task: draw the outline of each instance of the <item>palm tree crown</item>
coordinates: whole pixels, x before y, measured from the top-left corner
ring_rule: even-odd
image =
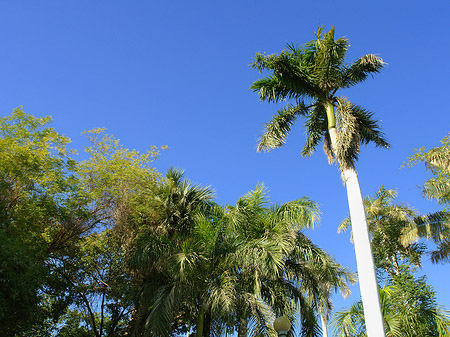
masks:
[[[359,153],[359,145],[373,142],[377,146],[388,148],[388,144],[376,121],[372,119],[372,113],[342,97],[336,96],[338,90],[350,87],[365,80],[368,76],[379,72],[384,66],[383,60],[379,57],[368,53],[349,65],[344,62],[349,45],[349,41],[344,37],[334,40],[334,27],[326,34],[322,26],[316,33],[316,39],[309,42],[299,48],[291,44],[278,55],[267,55],[258,53],[252,66],[260,72],[267,70],[272,72],[271,76],[255,81],[250,88],[258,93],[262,101],[277,103],[284,100],[290,100],[293,104],[288,104],[278,112],[270,122],[265,125],[265,131],[259,141],[258,150],[267,150],[282,146],[293,124],[299,116],[304,117],[307,131],[307,139],[302,152],[303,157],[312,154],[319,143],[324,140],[324,149],[331,163],[337,159],[341,169],[353,167]],[[338,132],[337,144],[333,150],[328,130],[335,127]]]

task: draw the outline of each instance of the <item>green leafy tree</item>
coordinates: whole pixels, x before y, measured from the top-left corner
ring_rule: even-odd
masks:
[[[414,165],[420,162],[425,163],[425,167],[430,173],[432,177],[426,181],[423,187],[423,193],[426,198],[436,201],[445,208],[441,211],[418,217],[415,222],[405,232],[402,239],[405,244],[417,241],[420,238],[432,239],[437,245],[437,249],[431,253],[431,259],[434,263],[450,261],[450,158],[450,134],[441,141],[442,146],[427,151],[423,148],[416,150],[414,155],[409,158],[408,165]]]
[[[378,290],[361,193],[355,166],[361,144],[373,143],[377,146],[386,148],[389,146],[371,113],[361,107],[354,104],[344,97],[337,96],[338,90],[348,88],[366,80],[368,76],[379,72],[384,66],[382,59],[372,54],[363,56],[351,64],[346,64],[345,59],[349,44],[346,38],[335,39],[333,27],[327,34],[321,27],[316,34],[316,38],[299,48],[292,45],[278,55],[257,54],[253,67],[260,71],[270,71],[270,75],[253,83],[251,89],[258,93],[261,101],[277,103],[288,99],[291,103],[280,109],[270,122],[265,125],[265,131],[260,140],[258,150],[268,150],[282,146],[295,121],[300,117],[305,118],[307,139],[301,155],[307,156],[313,153],[318,144],[322,141],[330,163],[337,161],[347,188],[350,212],[353,220],[355,246],[359,279],[364,306],[371,320],[367,322],[370,336],[382,336],[384,331],[378,295]]]
[[[47,313],[52,315],[54,319],[63,312],[68,300],[64,291],[66,284],[57,279],[48,263],[49,259],[77,240],[80,235],[90,230],[96,224],[87,220],[89,212],[81,182],[77,177],[75,163],[68,155],[67,144],[71,141],[48,126],[51,121],[50,117],[37,118],[27,114],[20,108],[16,108],[11,115],[0,119],[0,286],[0,334],[10,336],[23,333],[36,323],[45,319],[42,315]],[[40,306],[40,301],[45,301],[48,294],[52,294],[55,300],[50,311]]]
[[[0,301],[0,331],[2,335],[12,336],[17,335],[48,336],[62,333],[76,335],[115,336],[123,330],[130,304],[128,281],[132,278],[122,262],[132,230],[130,219],[146,216],[144,212],[153,199],[147,195],[153,195],[159,175],[150,165],[159,152],[153,146],[145,155],[123,148],[115,138],[105,134],[103,129],[96,129],[87,133],[92,145],[86,149],[91,158],[80,163],[70,157],[72,153],[67,147],[71,140],[49,127],[50,117],[37,118],[27,114],[19,107],[9,116],[0,119]]]
[[[60,322],[66,334],[77,335],[81,330],[97,337],[108,336],[121,336],[128,332],[128,324],[133,308],[135,291],[132,274],[124,260],[135,229],[133,219],[149,216],[155,190],[160,176],[151,165],[158,155],[157,149],[153,147],[146,153],[142,154],[136,151],[124,148],[117,139],[105,133],[105,129],[94,129],[86,133],[92,145],[85,149],[90,158],[77,164],[77,173],[85,189],[89,207],[89,215],[97,224],[98,231],[82,238],[65,254],[54,260],[55,271],[70,284],[68,291],[74,300],[69,310]]]
[[[54,260],[55,268],[61,277],[67,280],[69,286],[67,290],[73,298],[71,308],[59,322],[66,332],[82,329],[89,331],[89,334],[98,337],[109,336],[123,336],[127,327],[133,306],[133,287],[131,274],[127,269],[124,261],[124,253],[121,247],[121,239],[113,230],[107,229],[98,233],[93,233],[81,239],[69,253],[59,258]]]

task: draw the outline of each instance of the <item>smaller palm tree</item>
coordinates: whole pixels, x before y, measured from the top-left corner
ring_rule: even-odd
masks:
[[[419,240],[420,238],[431,239],[436,243],[437,247],[431,254],[431,259],[433,263],[444,262],[450,262],[450,211],[449,213],[450,200],[450,134],[441,141],[441,146],[432,149],[426,152],[423,148],[419,149],[414,156],[409,158],[409,164],[413,165],[420,161],[425,163],[427,170],[431,172],[432,178],[425,182],[423,189],[423,193],[426,198],[437,201],[440,205],[444,206],[444,210],[429,214],[417,217],[402,237],[403,244],[408,244]]]
[[[435,302],[435,292],[426,283],[424,278],[414,279],[407,269],[403,268],[401,273],[394,280],[391,285],[386,286],[380,290],[381,304],[387,337],[446,337],[450,336],[450,312]],[[363,310],[361,300],[351,306],[349,309],[337,312],[334,316],[332,322],[336,335],[340,337],[363,337],[367,336]]]
[[[261,184],[255,190],[240,198],[234,207],[228,205],[227,214],[231,227],[229,231],[232,235],[236,248],[230,257],[236,278],[236,288],[245,295],[237,297],[236,307],[239,318],[238,326],[239,336],[246,336],[248,326],[252,327],[253,334],[267,334],[274,316],[283,315],[293,318],[299,313],[302,332],[303,336],[316,336],[321,333],[317,320],[319,313],[331,310],[330,293],[335,290],[348,291],[347,283],[353,280],[352,274],[338,264],[325,252],[313,244],[301,231],[306,228],[311,228],[318,219],[319,212],[316,204],[307,198],[297,200],[282,204],[271,205],[267,198],[267,192]]]
[[[375,266],[392,278],[400,273],[400,268],[402,261],[418,267],[421,265],[421,257],[425,250],[425,245],[413,242],[406,244],[401,240],[402,234],[414,225],[419,213],[413,209],[408,205],[400,203],[394,203],[398,193],[394,190],[388,190],[381,186],[374,195],[364,199],[364,203],[367,214],[367,218],[375,262]],[[351,219],[347,218],[339,225],[338,232],[344,231],[350,228]]]

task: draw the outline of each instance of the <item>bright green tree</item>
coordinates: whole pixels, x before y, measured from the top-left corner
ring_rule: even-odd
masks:
[[[66,284],[56,277],[48,261],[77,240],[81,234],[91,230],[92,224],[87,218],[89,212],[81,182],[77,176],[75,163],[68,155],[67,144],[71,141],[48,126],[51,121],[50,117],[37,118],[27,114],[20,108],[16,108],[10,116],[0,118],[0,304],[0,330],[2,335],[12,335],[24,333],[32,326],[49,317],[56,319],[70,302],[65,293]],[[48,293],[53,295],[52,307],[47,309],[40,306],[41,301],[46,301]]]
[[[375,272],[362,199],[355,164],[358,157],[361,144],[373,143],[377,146],[386,148],[389,146],[371,113],[354,104],[344,97],[337,96],[338,90],[348,88],[366,80],[368,76],[379,72],[384,66],[382,59],[372,54],[363,56],[351,64],[346,64],[345,59],[349,44],[346,38],[335,39],[333,27],[327,34],[321,27],[316,34],[316,38],[299,48],[292,45],[278,55],[257,54],[253,67],[260,71],[270,71],[270,75],[253,83],[251,89],[258,93],[261,101],[277,103],[286,100],[292,102],[281,109],[265,127],[265,131],[260,140],[258,150],[268,150],[282,146],[294,122],[300,117],[305,118],[307,139],[301,155],[307,156],[311,154],[320,142],[324,142],[324,148],[330,163],[337,161],[347,188],[350,213],[352,219],[359,279],[365,309],[370,319],[367,323],[370,337],[382,336],[384,330],[379,301]]]
[[[153,199],[146,196],[152,194],[159,176],[149,163],[158,155],[155,147],[145,154],[123,148],[117,140],[98,129],[87,132],[92,145],[86,149],[91,158],[83,162],[76,162],[67,147],[71,140],[50,128],[51,117],[37,118],[27,114],[19,107],[9,116],[0,119],[0,331],[2,335],[18,335],[51,336],[63,331],[67,335],[81,335],[81,330],[96,336],[115,336],[118,329],[123,327],[130,304],[128,283],[130,276],[122,262],[130,229],[128,220],[145,215],[141,210],[146,209]],[[97,311],[94,306],[99,303]]]
[[[71,306],[72,310],[68,311],[60,322],[61,330],[68,334],[83,330],[96,337],[109,336],[121,336],[129,331],[128,323],[133,309],[135,291],[132,275],[125,262],[125,256],[135,229],[133,225],[136,218],[142,219],[149,215],[154,203],[152,198],[160,176],[151,165],[159,153],[154,146],[144,154],[124,148],[117,139],[105,133],[103,128],[86,132],[91,145],[84,150],[90,155],[87,160],[77,163],[77,174],[86,192],[89,208],[89,218],[96,223],[97,231],[82,238],[69,250],[55,261],[55,271],[69,282],[68,292],[72,294],[74,300]]]

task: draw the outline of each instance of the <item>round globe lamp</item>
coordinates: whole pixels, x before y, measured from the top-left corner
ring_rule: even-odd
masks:
[[[283,337],[287,336],[288,331],[290,330],[291,324],[288,318],[282,316],[277,318],[276,318],[273,324],[273,326],[279,337]]]

